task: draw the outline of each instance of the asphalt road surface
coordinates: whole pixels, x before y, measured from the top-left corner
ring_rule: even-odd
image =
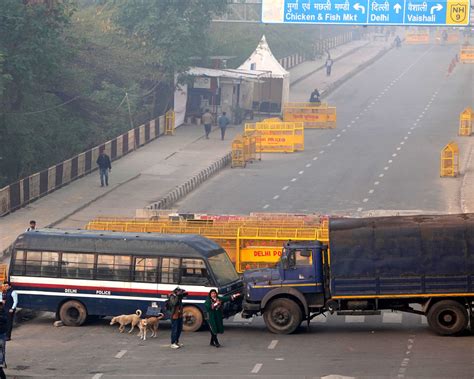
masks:
[[[458,51],[458,46],[405,46],[391,52],[343,85],[327,99],[329,104],[337,106],[337,128],[330,130],[305,130],[305,152],[289,154],[265,154],[262,161],[248,165],[245,169],[227,169],[206,183],[177,205],[181,211],[216,213],[245,213],[258,211],[279,212],[312,212],[326,214],[362,215],[375,210],[424,213],[431,212],[459,211],[458,190],[450,188],[449,179],[439,178],[439,155],[442,147],[457,135],[459,113],[474,100],[474,81],[472,65],[458,65],[450,77],[446,76],[449,63]],[[296,93],[309,92],[318,85],[309,78],[291,90]]]
[[[40,377],[92,378],[96,379],[156,377],[188,378],[192,377],[239,378],[247,377],[320,378],[335,375],[352,378],[472,378],[474,374],[474,349],[473,336],[439,337],[428,329],[425,319],[417,315],[386,312],[379,316],[337,316],[321,317],[312,323],[308,331],[304,326],[294,335],[277,335],[267,332],[261,318],[256,318],[247,323],[231,320],[227,321],[225,333],[219,338],[223,346],[219,349],[209,346],[209,332],[184,333],[181,339],[185,346],[177,351],[169,348],[170,327],[166,321],[161,324],[158,337],[141,341],[136,334],[120,334],[116,326],[110,326],[107,318],[78,328],[66,327],[56,328],[52,326],[53,318],[47,315],[24,324],[14,330],[13,337],[7,348],[8,373],[17,378]]]

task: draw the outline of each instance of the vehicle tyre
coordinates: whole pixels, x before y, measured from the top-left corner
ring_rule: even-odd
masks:
[[[427,318],[429,326],[437,333],[441,335],[455,335],[461,332],[467,328],[469,320],[468,312],[464,305],[454,300],[444,300],[434,304],[428,311]]]
[[[197,307],[193,306],[183,306],[183,331],[188,332],[193,332],[197,331],[202,327],[203,323],[203,315],[201,311]]]
[[[85,306],[80,302],[75,300],[71,300],[64,303],[61,307],[59,311],[59,317],[63,324],[67,326],[80,326],[86,321],[87,317],[87,310]]]
[[[263,315],[266,326],[272,333],[279,334],[290,334],[294,332],[302,322],[302,312],[300,306],[292,300],[284,298],[280,298],[272,301],[270,303],[265,309]]]

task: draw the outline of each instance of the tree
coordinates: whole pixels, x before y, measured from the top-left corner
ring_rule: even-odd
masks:
[[[206,56],[209,49],[209,29],[213,14],[218,14],[224,12],[227,6],[228,0],[120,0],[115,2],[117,9],[115,21],[118,26],[130,39],[135,46],[146,49],[150,64],[154,65],[160,73],[154,78],[156,82],[166,82],[170,89],[174,89],[174,74],[183,72],[190,66],[192,57],[200,56]]]

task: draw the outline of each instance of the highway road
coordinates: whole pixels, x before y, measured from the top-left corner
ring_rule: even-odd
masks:
[[[15,356],[14,365],[9,366],[8,372],[15,378],[38,377],[54,377],[108,379],[153,377],[188,378],[202,377],[227,378],[259,377],[264,378],[320,378],[335,375],[351,378],[453,378],[472,379],[474,371],[474,345],[472,336],[448,337],[443,338],[435,335],[428,329],[423,317],[416,315],[386,312],[379,316],[336,316],[322,317],[311,324],[310,329],[302,328],[294,335],[275,335],[266,331],[261,318],[256,318],[249,325],[232,320],[226,321],[226,331],[220,338],[223,347],[219,349],[209,346],[209,333],[205,331],[185,334],[181,339],[185,346],[179,350],[169,349],[170,326],[165,322],[161,324],[158,337],[141,341],[136,334],[120,334],[115,326],[109,326],[107,319],[77,328],[53,328],[51,316],[38,318],[14,330],[13,339],[8,346],[8,355]]]
[[[327,214],[361,215],[388,212],[459,212],[459,188],[439,177],[439,156],[441,148],[457,135],[459,113],[474,100],[474,82],[472,65],[458,65],[451,76],[447,78],[447,67],[459,48],[452,46],[405,46],[398,50],[394,50],[350,80],[329,96],[328,103],[337,106],[338,124],[335,130],[305,130],[305,152],[289,154],[265,154],[262,161],[249,165],[244,169],[228,169],[209,181],[177,205],[181,211],[216,213],[245,213],[258,211],[279,212],[313,212]],[[292,88],[292,101],[304,101],[317,84],[310,78]]]

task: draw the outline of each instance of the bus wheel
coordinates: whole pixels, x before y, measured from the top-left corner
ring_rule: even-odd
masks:
[[[284,298],[277,298],[270,303],[266,308],[263,314],[265,323],[267,327],[272,333],[281,334],[290,334],[294,332],[302,322],[302,312],[300,307],[292,300]]]
[[[428,311],[427,318],[429,326],[437,333],[441,335],[454,335],[459,333],[466,329],[468,325],[469,319],[467,310],[463,304],[453,300],[444,300],[434,304]]]
[[[80,302],[75,300],[71,300],[64,303],[61,307],[59,311],[59,316],[64,325],[69,326],[79,326],[83,324],[87,318],[87,311],[85,306]]]
[[[203,316],[201,311],[197,307],[193,306],[184,306],[183,311],[183,330],[187,332],[194,332],[198,330],[202,327],[203,321]]]

